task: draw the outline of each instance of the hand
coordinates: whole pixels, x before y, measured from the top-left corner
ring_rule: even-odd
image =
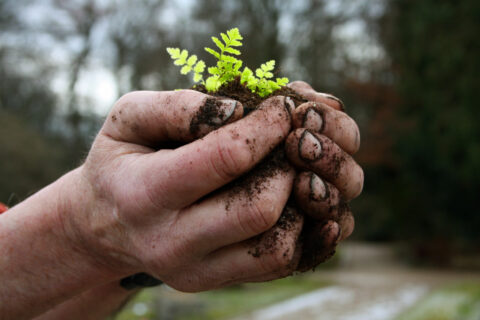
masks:
[[[79,249],[103,265],[117,272],[118,278],[139,272],[147,272],[175,288],[184,291],[206,290],[234,283],[278,277],[291,272],[295,243],[301,228],[301,217],[295,218],[278,249],[256,257],[248,252],[249,239],[270,229],[277,221],[292,190],[294,170],[287,165],[281,170],[274,170],[262,180],[255,179],[255,172],[251,173],[253,180],[242,185],[227,184],[250,170],[285,138],[291,129],[291,110],[284,97],[273,97],[262,103],[259,109],[242,119],[243,111],[242,105],[232,100],[214,98],[189,89],[175,92],[137,92],[126,95],[117,102],[96,139],[84,165],[79,170],[79,187],[83,195],[82,203],[72,203],[77,208],[83,207],[82,212],[65,219],[64,223],[66,232]],[[167,148],[173,140],[186,144],[173,150]]]
[[[363,188],[363,171],[351,157],[360,147],[360,133],[357,125],[344,111],[343,103],[339,99],[329,95],[316,92],[311,86],[302,81],[295,81],[288,86],[309,100],[296,108],[292,115],[294,131],[288,136],[286,144],[286,153],[292,163],[302,170],[295,179],[294,190],[297,206],[313,219],[313,223],[305,224],[302,259],[298,267],[298,271],[306,271],[328,258],[339,241],[346,239],[353,232],[354,224],[354,219],[348,205],[348,201],[358,196]]]

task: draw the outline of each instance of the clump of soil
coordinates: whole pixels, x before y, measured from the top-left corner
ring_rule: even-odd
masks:
[[[287,171],[291,169],[286,157],[283,143],[275,149],[258,165],[250,172],[221,189],[228,190],[231,199],[240,192],[244,192],[250,201],[258,197],[265,188],[265,182],[280,171]],[[254,257],[258,258],[265,254],[271,254],[280,248],[289,230],[293,229],[299,218],[300,211],[294,208],[294,199],[289,199],[288,204],[274,227],[265,233],[251,239],[249,253]],[[296,107],[308,100],[290,88],[284,87],[276,91],[272,95],[262,98],[241,84],[239,78],[223,86],[215,93],[209,93],[203,85],[197,85],[191,89],[215,96],[231,98],[242,103],[244,110],[244,116],[256,109],[263,101],[273,96],[283,96],[290,97],[294,102]],[[302,244],[302,257],[297,270],[302,271],[310,270],[333,255],[334,251],[332,248],[325,248],[322,242],[315,233],[318,228],[313,228],[319,223],[304,215],[305,222],[299,239]],[[218,106],[207,101],[211,107],[202,111],[202,115],[198,115],[199,123],[210,123],[212,117],[217,117]],[[226,205],[227,213],[230,208],[231,200]],[[284,255],[289,254],[285,251]]]
[[[283,87],[275,92],[271,95],[263,98],[256,94],[251,92],[250,90],[240,83],[240,79],[236,78],[234,81],[230,82],[223,86],[215,93],[209,93],[206,89],[204,85],[197,85],[191,89],[216,96],[227,97],[241,102],[244,108],[244,113],[245,115],[249,113],[257,108],[261,102],[273,96],[283,96],[292,98],[296,106],[308,101],[305,98],[298,94],[292,89],[287,87]]]
[[[198,112],[192,120],[190,127],[190,131],[193,135],[197,135],[201,128],[201,125],[208,125],[215,128],[220,126],[220,121],[217,120],[225,118],[225,112],[221,108],[221,102],[216,99],[212,98],[207,98],[205,103]]]

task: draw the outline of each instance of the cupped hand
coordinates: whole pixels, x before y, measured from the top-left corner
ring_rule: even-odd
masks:
[[[228,184],[250,170],[286,138],[291,129],[291,106],[284,97],[273,97],[263,102],[258,109],[243,119],[243,105],[233,100],[213,97],[191,90],[172,92],[134,92],[122,97],[115,105],[98,135],[80,172],[78,191],[82,194],[81,203],[75,204],[84,209],[64,222],[66,232],[77,247],[101,264],[117,272],[119,278],[138,272],[147,272],[171,286],[184,291],[195,291],[211,289],[234,283],[278,277],[292,272],[296,243],[302,224],[302,217],[295,215],[281,242],[275,245],[276,249],[256,257],[248,248],[252,248],[251,238],[263,233],[259,241],[267,241],[266,236],[279,218],[291,193],[295,172],[288,164],[259,180],[252,171],[253,178],[241,184]],[[182,146],[170,150],[173,142],[180,142]]]

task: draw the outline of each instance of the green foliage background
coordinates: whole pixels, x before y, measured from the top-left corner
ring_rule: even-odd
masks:
[[[383,30],[380,35],[391,60],[399,99],[391,132],[394,145],[395,170],[390,179],[382,179],[383,190],[390,189],[386,195],[390,205],[393,233],[397,239],[405,239],[426,245],[430,241],[433,246],[442,246],[446,254],[457,246],[475,246],[480,244],[478,195],[480,190],[480,112],[477,99],[480,88],[479,74],[480,68],[478,32],[480,28],[480,3],[476,1],[396,1],[391,2],[385,15],[380,22]]]

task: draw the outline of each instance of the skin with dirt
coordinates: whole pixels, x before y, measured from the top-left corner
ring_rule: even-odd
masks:
[[[283,240],[299,219],[304,219],[304,226],[300,236],[297,249],[301,248],[301,259],[295,271],[305,272],[312,269],[332,256],[335,252],[334,247],[324,247],[325,239],[319,239],[319,233],[325,225],[325,221],[321,222],[313,219],[296,208],[292,195],[274,228],[250,240],[249,244],[248,253],[257,258],[265,254],[270,254],[280,249]],[[220,190],[228,190],[232,197],[239,192],[245,192],[248,199],[251,200],[260,195],[264,187],[264,182],[280,172],[291,170],[285,154],[283,143],[276,148],[258,165],[250,172]],[[253,93],[237,80],[223,86],[215,93],[210,93],[200,84],[191,89],[214,96],[233,99],[242,103],[244,110],[244,116],[255,110],[263,101],[273,96],[282,96],[291,98],[296,107],[308,101],[292,89],[284,86],[269,96],[263,98]],[[213,119],[224,118],[214,99],[207,99],[205,104],[193,118],[190,128],[192,134],[197,135],[199,126],[203,124],[212,126],[215,128],[220,127]],[[331,208],[340,211],[346,211],[346,204],[342,204],[342,208]],[[230,208],[228,201],[225,208],[227,212]],[[289,254],[285,251],[284,255]]]

